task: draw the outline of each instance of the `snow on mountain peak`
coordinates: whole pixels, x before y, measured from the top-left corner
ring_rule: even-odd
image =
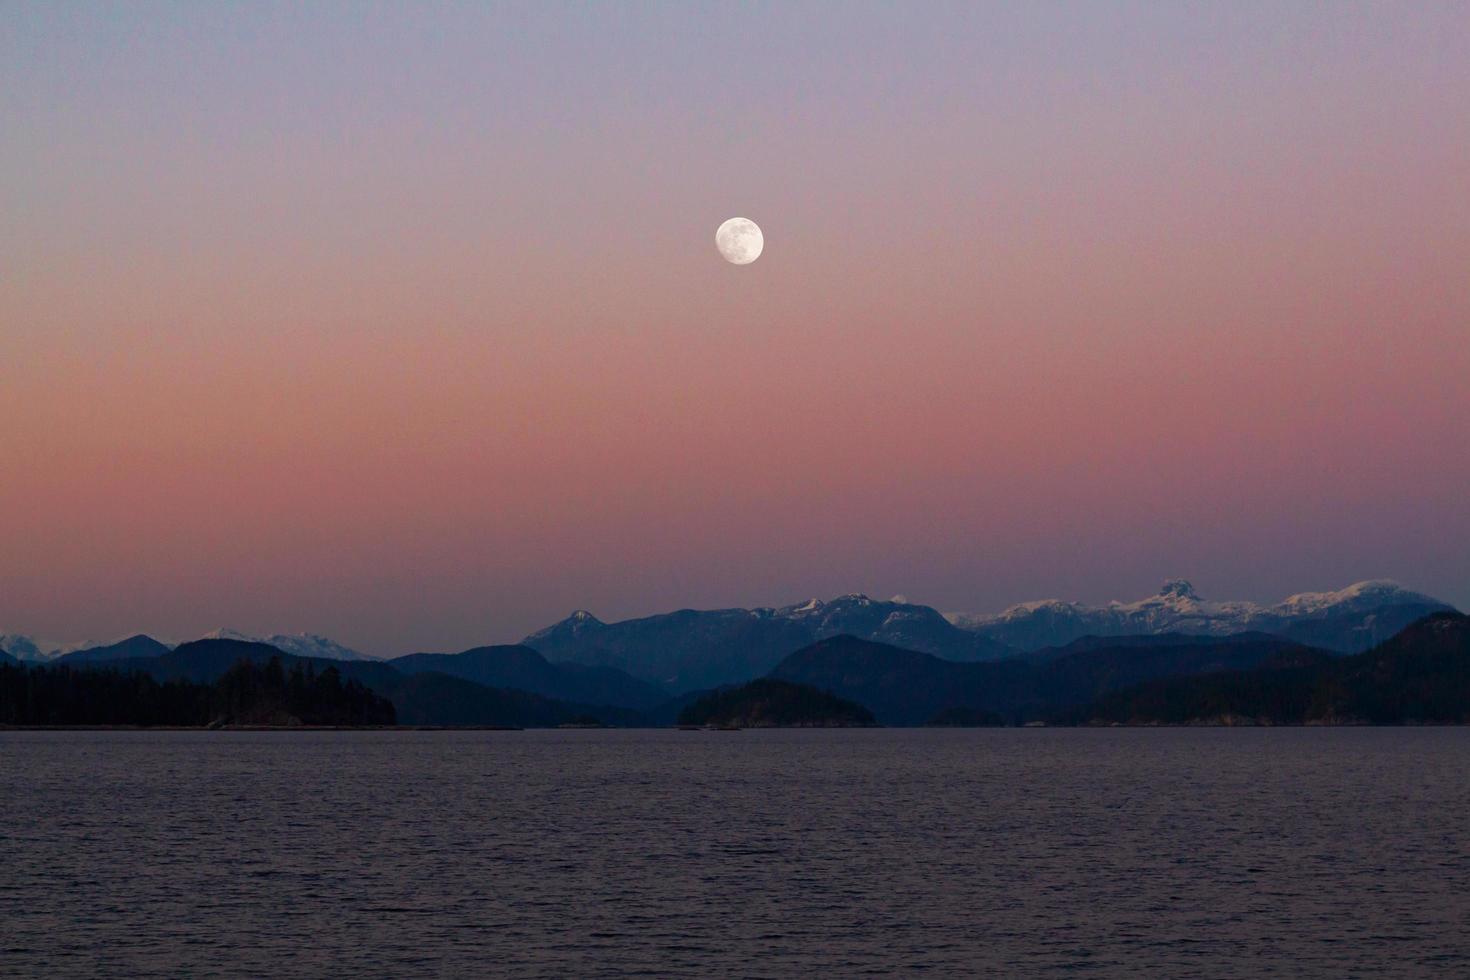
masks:
[[[589,611],[584,609],[576,609],[562,620],[532,634],[525,639],[529,641],[542,641],[550,637],[577,637],[587,632],[599,629],[605,625]]]
[[[0,634],[0,650],[21,661],[36,661],[49,659],[48,653],[32,637],[20,634]]]
[[[1268,607],[1251,601],[1218,601],[1202,599],[1188,580],[1167,580],[1156,595],[1133,602],[1113,601],[1102,607],[1051,599],[1014,605],[997,614],[951,613],[946,617],[954,624],[1024,649],[1063,644],[1084,635],[1115,636],[1172,632],[1220,636],[1250,631],[1287,632],[1309,621],[1373,614],[1377,610],[1397,608],[1401,617],[1418,615],[1416,611],[1450,607],[1424,594],[1412,592],[1389,580],[1367,580],[1338,591],[1300,593]]]
[[[1375,579],[1358,582],[1338,591],[1300,593],[1290,596],[1273,608],[1283,614],[1303,615],[1334,607],[1358,605],[1365,603],[1383,603],[1388,601],[1433,603],[1437,601],[1427,596],[1407,590],[1396,581],[1385,579]]]
[[[267,644],[289,654],[306,657],[352,661],[379,659],[362,653],[328,638],[313,633],[279,634],[267,636],[257,636],[226,628],[219,628],[205,635],[202,639],[229,640]]]
[[[1191,583],[1183,578],[1165,581],[1158,594],[1161,596],[1192,599],[1199,599],[1198,595]]]

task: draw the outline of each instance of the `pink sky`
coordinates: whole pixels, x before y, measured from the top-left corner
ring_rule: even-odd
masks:
[[[905,595],[944,609],[989,609],[1033,597],[1134,598],[1179,575],[1210,596],[1266,599],[1380,576],[1470,606],[1470,21],[1461,5],[1197,8],[1193,13],[1126,4],[1037,12],[943,8],[922,19],[883,8],[767,8],[447,9],[435,20],[354,8],[22,8],[0,35],[0,204],[0,347],[0,630],[99,640],[138,630],[181,639],[221,625],[258,632],[316,630],[376,654],[514,639],[580,606],[610,619],[688,606],[771,604],[851,591]],[[711,241],[718,222],[739,213],[762,224],[766,253],[748,268],[721,263]]]

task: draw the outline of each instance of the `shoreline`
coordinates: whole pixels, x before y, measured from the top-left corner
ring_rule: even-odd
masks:
[[[1103,724],[991,726],[821,726],[803,725],[714,728],[679,726],[579,726],[415,725],[374,726],[310,725],[273,726],[263,725],[189,726],[104,725],[0,725],[0,732],[88,731],[95,732],[366,732],[583,731],[587,730],[697,732],[744,731],[843,731],[848,730],[935,731],[1112,730],[1188,729],[1337,729],[1468,728],[1470,722],[1430,722],[1410,721],[1391,723],[1352,722],[1322,723],[1232,723],[1210,722]]]
[[[17,731],[126,731],[149,732],[237,732],[241,731],[278,732],[299,732],[343,731],[358,732],[381,731],[521,731],[526,729],[520,726],[473,725],[467,726],[432,725],[358,726],[334,725],[241,725],[201,726],[91,725],[18,725],[0,724],[0,732]]]

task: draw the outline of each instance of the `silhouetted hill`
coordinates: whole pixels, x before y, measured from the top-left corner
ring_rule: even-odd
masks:
[[[283,663],[310,662],[319,671],[331,667],[389,699],[394,704],[400,725],[473,725],[527,727],[553,726],[591,715],[604,723],[622,725],[640,723],[638,712],[614,706],[562,701],[519,690],[494,688],[460,677],[428,670],[408,675],[380,661],[349,661],[294,657],[264,643],[227,639],[206,639],[183,644],[161,657],[108,662],[105,667],[143,671],[160,680],[184,680],[210,684],[241,660],[260,664],[279,656]]]
[[[734,688],[739,685],[727,685],[720,688],[686,692],[641,712],[643,724],[654,727],[666,727],[676,724],[679,716],[683,710],[703,697],[717,692]]]
[[[808,686],[769,678],[762,678],[737,687],[706,694],[682,710],[678,718],[679,724],[748,727],[848,727],[871,726],[875,724],[873,714],[863,706]]]
[[[478,647],[455,654],[417,653],[387,661],[392,668],[406,674],[434,671],[474,681],[489,687],[518,689],[560,700],[611,705],[628,708],[650,708],[668,700],[668,693],[612,667],[596,667],[570,663],[554,664],[530,647],[516,645]]]
[[[1415,623],[1435,613],[1456,612],[1452,607],[1434,600],[1411,602],[1400,602],[1379,607],[1367,612],[1349,612],[1306,619],[1277,628],[1277,634],[1306,645],[1348,653],[1363,652],[1392,638]]]
[[[942,710],[926,722],[927,727],[998,727],[1004,725],[1004,720],[999,714],[965,707],[953,707]]]
[[[521,641],[553,661],[615,667],[634,676],[678,692],[743,682],[766,673],[788,654],[826,636],[849,634],[940,655],[956,661],[992,660],[1015,652],[988,638],[954,626],[934,609],[904,602],[874,600],[864,595],[850,595],[827,601],[815,600],[780,608],[688,610],[608,624],[582,611]]]
[[[170,648],[164,644],[145,635],[140,634],[112,644],[82,649],[64,655],[56,659],[54,663],[71,665],[140,658],[152,658],[162,656],[170,652]]]
[[[181,644],[162,655],[111,660],[106,666],[117,669],[142,671],[161,681],[184,680],[207,684],[212,683],[239,662],[266,663],[277,656],[285,663],[292,663],[299,659],[265,643],[227,639],[204,639]],[[327,661],[321,661],[322,666],[327,666]]]
[[[519,690],[487,687],[465,679],[430,671],[409,675],[399,675],[399,679],[384,687],[384,692],[398,707],[400,724],[420,725],[550,727],[593,719],[606,725],[639,725],[643,719],[637,711],[604,705],[590,705],[561,701]]]
[[[1255,631],[1219,636],[1178,633],[1166,633],[1125,636],[1102,636],[1092,635],[1081,637],[1064,645],[1044,648],[1024,654],[1025,658],[1041,662],[1056,660],[1074,654],[1109,648],[1117,649],[1151,647],[1215,646],[1239,643],[1279,642],[1284,638],[1274,634]]]
[[[144,672],[74,665],[40,666],[0,666],[0,725],[91,725],[188,726],[249,725],[288,726],[311,725],[394,725],[395,713],[392,703],[355,680],[345,680],[333,667],[319,672],[312,663],[298,660],[288,667],[279,657],[260,663],[241,660],[210,684],[177,679],[161,682]]]
[[[1182,643],[1150,643],[1112,647],[1088,647],[1043,660],[1029,657],[986,663],[956,663],[921,653],[846,637],[836,637],[813,645],[789,656],[772,673],[773,677],[806,684],[864,704],[885,724],[922,725],[952,709],[998,714],[1014,723],[1046,717],[1062,706],[1087,703],[1101,694],[1156,677],[1253,667],[1274,656],[1302,648],[1275,637],[1210,642],[1192,638]]]
[[[1169,724],[1209,724],[1470,723],[1470,618],[1456,613],[1439,613],[1421,620],[1367,653],[1340,658],[1280,660],[1249,670],[1156,681],[1110,694],[1089,705],[1063,713],[1057,720],[1076,723]]]

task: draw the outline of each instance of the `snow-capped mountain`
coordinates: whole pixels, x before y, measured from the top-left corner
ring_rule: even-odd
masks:
[[[1271,606],[1245,601],[1214,601],[1202,599],[1186,580],[1166,582],[1157,595],[1129,603],[1115,601],[1100,607],[1054,599],[1018,604],[996,614],[950,613],[947,618],[958,626],[1026,651],[1065,644],[1084,636],[1116,636],[1167,633],[1225,635],[1250,631],[1273,633],[1339,651],[1357,652],[1389,638],[1407,625],[1431,613],[1453,609],[1448,604],[1386,580],[1364,581],[1335,592],[1299,593]]]
[[[44,649],[31,637],[20,634],[7,634],[0,634],[0,651],[19,661],[42,661],[51,659],[55,655]]]
[[[106,643],[83,641],[64,643],[41,640],[21,634],[0,634],[0,652],[6,653],[18,661],[47,663],[79,653],[90,653],[122,646],[141,638],[136,634]],[[150,638],[142,637],[153,643],[159,643]],[[173,644],[160,644],[168,649]],[[85,660],[95,658],[81,658]]]
[[[48,662],[75,651],[99,645],[89,641],[63,644],[39,639],[24,634],[0,634],[0,652],[6,653],[15,660],[29,662]]]
[[[686,610],[608,624],[580,610],[562,621],[525,638],[522,642],[552,660],[616,667],[641,678],[682,691],[744,681],[763,674],[790,653],[817,640],[846,633],[952,659],[971,661],[1003,658],[1014,651],[979,634],[959,629],[930,607],[851,594],[826,601],[817,599],[778,608]]]
[[[201,638],[208,639],[230,639],[266,643],[285,652],[301,656],[350,661],[379,659],[354,650],[325,637],[308,633],[255,636],[228,629],[219,629]],[[60,644],[43,642],[22,634],[0,634],[0,651],[19,661],[48,662],[78,651],[101,649],[109,645],[87,642]]]
[[[564,619],[525,638],[522,643],[540,651],[544,647],[553,649],[577,644],[605,629],[607,625],[587,610],[576,610]]]
[[[956,653],[956,647],[971,646],[950,632],[951,623],[931,607],[909,603],[902,596],[889,600],[876,600],[860,593],[846,595],[827,601],[814,598],[801,603],[770,610],[755,610],[774,618],[799,623],[811,630],[815,640],[844,634],[938,655],[942,651]],[[953,659],[990,659],[1004,651],[997,646],[985,649],[975,649],[970,656],[957,656]]]
[[[206,635],[203,639],[225,639],[264,643],[290,654],[306,657],[351,661],[372,661],[380,659],[349,648],[328,638],[309,633],[281,634],[266,636],[255,636],[228,629],[218,629]]]

